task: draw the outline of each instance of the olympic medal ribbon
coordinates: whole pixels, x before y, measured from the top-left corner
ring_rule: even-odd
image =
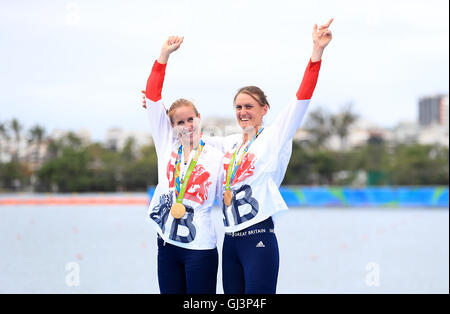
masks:
[[[183,217],[186,211],[185,207],[182,203],[184,196],[185,192],[187,188],[190,177],[197,163],[199,157],[205,145],[205,143],[201,140],[196,153],[191,161],[189,166],[182,180],[180,180],[180,168],[182,147],[181,145],[178,151],[178,157],[175,163],[174,186],[175,186],[176,202],[171,209],[171,213],[174,218],[179,219]]]
[[[229,165],[227,169],[226,177],[226,181],[224,197],[224,201],[227,206],[230,206],[233,198],[233,195],[231,191],[231,185],[234,180],[237,171],[242,162],[243,158],[247,153],[251,145],[263,130],[265,128],[260,128],[255,135],[250,141],[244,150],[243,153],[238,161],[236,165],[234,165],[236,159],[237,153],[240,149],[240,148],[235,149],[231,160]]]

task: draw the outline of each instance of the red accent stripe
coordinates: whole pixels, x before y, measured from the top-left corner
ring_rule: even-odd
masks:
[[[51,197],[49,198],[40,198],[36,199],[32,198],[28,199],[16,199],[12,198],[0,199],[0,206],[5,205],[148,205],[149,199],[145,197],[143,198],[77,198],[55,198]]]
[[[321,65],[321,61],[316,62],[312,62],[310,59],[307,67],[304,74],[303,79],[299,88],[296,95],[298,100],[306,100],[311,99],[315,88],[317,83],[319,72]]]
[[[146,91],[146,97],[152,101],[156,102],[162,99],[162,89],[164,81],[165,74],[166,64],[161,64],[156,60],[152,68],[152,70],[147,82]]]

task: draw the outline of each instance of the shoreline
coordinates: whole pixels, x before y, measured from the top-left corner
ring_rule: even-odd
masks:
[[[85,195],[77,193],[67,194],[32,194],[34,193],[27,194],[23,193],[17,194],[0,194],[0,206],[5,205],[82,205],[148,205],[149,201],[148,193],[127,193],[121,194],[113,193],[109,194],[105,193],[86,193]]]

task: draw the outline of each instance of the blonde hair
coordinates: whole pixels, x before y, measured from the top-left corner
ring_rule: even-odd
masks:
[[[167,115],[168,115],[170,120],[172,124],[174,123],[173,118],[174,115],[176,110],[177,109],[181,107],[187,106],[192,108],[196,116],[199,117],[199,115],[198,111],[193,103],[193,102],[190,101],[186,99],[181,98],[177,100],[176,100],[167,111]]]

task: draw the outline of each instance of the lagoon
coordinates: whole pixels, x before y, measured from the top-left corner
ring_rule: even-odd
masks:
[[[277,293],[449,293],[449,208],[432,209],[427,208],[292,208],[278,219],[275,227],[280,249],[280,269]],[[0,293],[159,293],[157,278],[156,261],[157,252],[156,235],[146,220],[146,205],[69,205],[9,206],[0,206]],[[219,258],[221,254],[223,235],[220,209],[215,208],[213,214],[218,236]],[[70,281],[74,265],[78,267],[79,281],[75,284]],[[221,269],[219,264],[218,285],[217,293],[222,293]]]

